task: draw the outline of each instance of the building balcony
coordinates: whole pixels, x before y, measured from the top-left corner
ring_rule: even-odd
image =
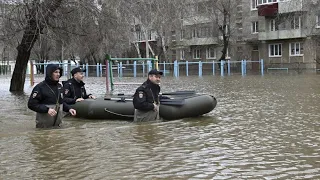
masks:
[[[277,31],[263,32],[259,32],[258,40],[269,40],[286,39],[300,38],[304,38],[306,37],[306,33],[304,33],[302,29],[292,29],[288,30],[281,30]]]
[[[279,14],[288,13],[303,11],[303,0],[293,0],[289,1],[286,1],[278,2],[278,12]]]
[[[184,39],[178,43],[181,46],[188,46],[205,45],[218,44],[218,42],[217,38],[212,37],[208,37],[206,38],[198,38]]]
[[[197,24],[208,23],[213,22],[213,20],[209,17],[198,15],[196,16],[188,17],[183,19],[182,24],[183,22],[183,26],[188,26]]]
[[[276,16],[278,13],[278,3],[274,3],[270,4],[266,4],[260,5],[256,8],[258,8],[258,15],[261,16]]]
[[[303,11],[307,11],[307,9],[304,9],[303,6],[304,0],[291,0],[289,1],[281,1],[274,3],[265,4],[261,5],[258,6],[258,15],[261,16],[275,16],[278,14],[290,13]]]

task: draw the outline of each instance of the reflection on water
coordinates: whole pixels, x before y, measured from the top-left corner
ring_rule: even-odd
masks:
[[[166,122],[160,122],[136,124],[118,121],[101,121],[79,120],[70,118],[64,120],[64,129],[36,130],[34,120],[35,114],[26,108],[26,102],[32,89],[26,83],[25,94],[21,95],[15,95],[8,92],[10,82],[10,78],[0,78],[3,85],[0,89],[0,179],[159,179],[271,179],[320,179],[320,115],[319,110],[320,90],[317,75],[279,75],[251,76],[243,77],[235,75],[228,77],[213,76],[197,77],[163,78],[162,91],[166,92],[176,90],[195,90],[199,92],[213,94],[219,102],[215,110],[202,117]],[[104,78],[86,78],[87,91],[98,96],[104,96]],[[129,85],[118,88],[116,93],[134,93],[135,87]],[[122,78],[126,82],[143,82],[143,78],[134,79]]]

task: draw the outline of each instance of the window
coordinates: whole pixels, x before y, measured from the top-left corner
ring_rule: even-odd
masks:
[[[277,2],[277,0],[257,0],[257,6],[260,5],[272,3]]]
[[[257,8],[257,0],[251,0],[251,10],[256,10]]]
[[[216,59],[216,49],[213,47],[208,47],[206,53],[207,59]]]
[[[183,60],[185,59],[185,51],[186,50],[182,49],[180,51],[180,59]]]
[[[142,34],[141,36],[142,32],[141,31],[137,31],[139,32],[136,32],[136,40],[138,41],[142,41]]]
[[[242,5],[238,5],[237,8],[237,12],[242,12]]]
[[[254,22],[252,22],[252,33],[258,33],[258,22],[256,21]]]
[[[254,2],[256,6],[257,6],[265,4],[269,4],[279,2],[288,1],[290,0],[252,0],[252,6],[251,6],[253,10],[254,8],[253,9]]]
[[[269,47],[269,57],[281,57],[282,55],[282,44],[270,44]]]
[[[316,17],[316,28],[320,28],[320,13],[318,13],[318,15]]]
[[[193,52],[193,58],[196,59],[200,59],[200,53],[201,53],[200,49],[194,49]]]
[[[271,21],[270,19],[270,31],[278,31],[279,28],[278,27],[279,24],[277,20],[276,19],[272,19]]]
[[[242,29],[243,25],[242,27],[242,22],[238,22],[237,21],[236,26],[238,29]]]
[[[152,40],[152,31],[148,31],[148,40]]]
[[[186,30],[181,30],[180,34],[180,38],[181,40],[184,39],[185,35],[184,37],[185,31]]]
[[[291,21],[291,29],[299,29],[300,27],[300,17],[298,16],[294,16]]]
[[[172,41],[176,41],[176,32],[175,31],[171,31],[171,35]]]
[[[196,37],[197,36],[197,32],[196,28],[193,28],[192,31],[192,37]]]
[[[290,43],[290,56],[302,56],[303,54],[303,43]]]
[[[229,55],[229,48],[227,48],[225,57],[227,58],[225,59],[231,59]]]
[[[206,37],[210,37],[209,33],[210,35],[210,28],[208,27],[201,27],[199,36],[197,37],[205,38]]]

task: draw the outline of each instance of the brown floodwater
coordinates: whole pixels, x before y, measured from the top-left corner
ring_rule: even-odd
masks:
[[[264,75],[248,75],[244,77],[239,75],[225,76],[182,77],[178,78],[166,77],[162,78],[162,92],[166,92],[178,90],[195,90],[201,93],[208,93],[214,95],[218,102],[217,107],[211,112],[202,117],[185,119],[167,122],[158,122],[138,124],[120,121],[95,121],[66,118],[62,129],[40,130],[35,128],[35,113],[27,109],[27,100],[32,89],[27,81],[24,94],[13,94],[8,91],[10,83],[10,77],[0,76],[0,179],[162,179],[296,179],[320,179],[320,90],[319,75],[313,74],[268,74]],[[105,96],[105,79],[89,77],[85,79],[87,91],[99,97]],[[116,87],[116,93],[134,93],[135,85]],[[144,78],[121,78],[122,82],[143,82]]]

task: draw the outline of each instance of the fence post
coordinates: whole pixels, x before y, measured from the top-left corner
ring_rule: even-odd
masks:
[[[145,64],[143,60],[142,65],[143,73],[143,77],[145,77]]]
[[[99,72],[101,78],[102,76],[103,71],[102,64],[102,63],[99,63]]]
[[[244,60],[241,60],[241,71],[243,77],[244,75]]]
[[[96,76],[99,77],[99,64],[97,62],[96,67]]]
[[[188,61],[186,61],[186,76],[188,76],[189,75],[188,70]]]
[[[153,66],[152,67],[152,62],[151,61],[147,61],[148,67],[148,72],[152,70]]]
[[[107,60],[105,60],[106,68],[105,66],[106,70],[105,72],[106,80],[106,93],[109,93],[109,68],[108,70],[109,66],[109,61]]]
[[[120,77],[124,76],[123,75],[123,71],[122,60],[120,63]]]
[[[201,78],[202,74],[202,63],[203,62],[199,61],[199,75]]]
[[[215,61],[213,61],[212,69],[213,67],[212,72],[214,76],[215,74]]]
[[[120,76],[120,63],[118,63],[117,66],[117,74],[119,78]]]
[[[174,76],[177,77],[178,75],[178,71],[177,73],[178,69],[177,71],[178,65],[177,64],[177,60],[175,60],[174,63]]]
[[[177,74],[179,78],[180,75],[179,62],[180,61],[176,60],[177,62]]]
[[[86,69],[85,68],[85,64],[82,64],[82,70]],[[86,77],[87,72],[86,70],[85,75]]]
[[[245,58],[244,63],[244,70],[246,76],[247,73],[247,60]]]
[[[88,77],[89,71],[89,66],[87,62],[86,64],[86,77]]]
[[[220,63],[221,68],[220,66],[221,73],[221,76],[224,76],[224,60],[221,60]]]
[[[44,63],[44,75],[46,75],[46,67],[47,67],[46,63]]]
[[[232,74],[231,73],[231,67],[230,60],[228,60],[228,75]]]
[[[260,64],[261,68],[260,66],[261,70],[261,74],[264,75],[264,60],[262,59],[260,60]]]
[[[134,77],[136,77],[137,69],[136,68],[137,62],[135,60],[133,64],[134,68],[133,66],[134,70],[133,68],[134,73]]]
[[[164,60],[163,65],[163,76],[167,75],[166,74],[166,62]]]

